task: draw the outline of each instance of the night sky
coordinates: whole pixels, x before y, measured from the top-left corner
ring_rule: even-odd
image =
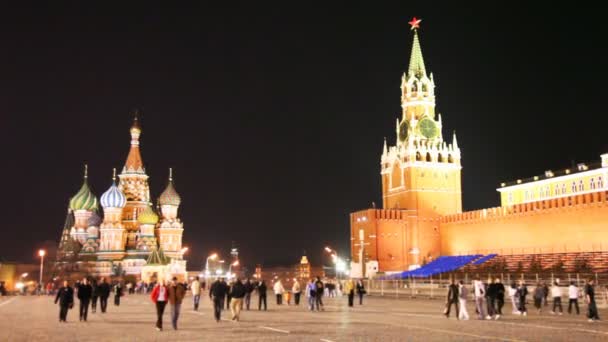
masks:
[[[191,248],[189,269],[197,269],[210,251],[220,251],[227,258],[232,240],[238,244],[243,264],[292,264],[306,251],[313,263],[323,262],[323,245],[334,246],[342,255],[349,254],[349,213],[381,202],[380,157],[384,137],[395,144],[395,119],[400,116],[400,78],[408,63],[412,37],[407,23],[413,15],[422,18],[420,37],[427,70],[435,74],[438,112],[442,114],[445,138],[455,129],[462,152],[464,209],[468,210],[499,205],[498,183],[571,166],[572,162],[599,160],[600,153],[608,152],[606,137],[607,29],[604,12],[577,1],[576,8],[552,3],[532,6],[509,2],[469,5],[459,1],[447,7],[434,3],[405,1],[381,6],[371,1],[328,4],[286,1],[278,4],[251,2],[247,5],[180,7],[168,1],[162,9],[127,1],[133,7],[71,7],[55,3],[52,7],[0,9],[0,143],[2,166],[0,260],[34,261],[37,248],[59,241],[68,199],[81,187],[83,163],[88,162],[90,185],[98,197],[110,186],[112,167],[122,168],[129,148],[130,110],[138,107],[142,114],[142,155],[150,181],[152,195],[155,199],[166,186],[168,167],[174,167],[175,186],[182,197],[180,216],[185,223],[184,244]]]

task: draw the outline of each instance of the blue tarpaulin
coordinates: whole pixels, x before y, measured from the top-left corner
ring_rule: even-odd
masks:
[[[402,279],[410,277],[428,277],[433,275],[452,271],[460,268],[483,256],[480,253],[475,255],[455,256],[441,256],[425,265],[417,269],[396,274],[386,277],[386,279]]]

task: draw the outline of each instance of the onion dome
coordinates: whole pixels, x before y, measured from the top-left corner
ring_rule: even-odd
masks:
[[[90,211],[98,209],[98,202],[96,196],[92,192],[89,187],[87,182],[88,172],[87,165],[85,165],[84,181],[82,186],[78,193],[70,199],[70,209],[75,210],[86,210]]]
[[[94,211],[87,221],[87,226],[90,227],[99,227],[99,226],[102,222],[102,220],[98,213],[95,211]]]
[[[177,206],[181,203],[181,199],[179,195],[176,191],[173,185],[172,173],[172,169],[170,167],[169,172],[169,182],[166,188],[160,196],[159,201],[160,205],[170,205]]]
[[[154,225],[158,222],[159,218],[150,205],[148,205],[144,211],[139,214],[138,218],[138,222],[141,224],[145,224]]]
[[[113,169],[113,181],[112,185],[106,192],[102,194],[100,201],[102,206],[105,208],[123,208],[126,204],[126,198],[122,191],[117,188],[115,181],[116,175],[116,169]]]

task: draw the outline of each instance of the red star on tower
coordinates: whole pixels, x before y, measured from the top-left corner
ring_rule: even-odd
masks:
[[[408,22],[411,26],[411,30],[413,30],[418,29],[421,21],[421,19],[418,19],[415,17],[414,16],[412,20]]]

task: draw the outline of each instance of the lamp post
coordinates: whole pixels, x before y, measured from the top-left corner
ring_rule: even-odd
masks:
[[[209,266],[209,260],[213,260],[217,259],[218,256],[217,253],[212,253],[214,254],[209,255],[206,260],[205,269],[205,277],[207,277],[210,275]]]
[[[38,252],[38,254],[40,257],[41,258],[40,263],[40,267],[39,282],[40,286],[42,286],[43,268],[44,264],[43,263],[44,257],[46,253],[46,251],[42,249],[41,248]]]
[[[338,264],[339,258],[337,253],[338,252],[327,246],[325,247],[325,251],[331,255],[333,261],[335,266],[335,270],[336,278],[339,279],[339,273]]]
[[[231,274],[232,266],[237,266],[239,265],[239,261],[237,260],[235,261],[229,265],[228,273],[227,276],[230,277],[231,277]]]

